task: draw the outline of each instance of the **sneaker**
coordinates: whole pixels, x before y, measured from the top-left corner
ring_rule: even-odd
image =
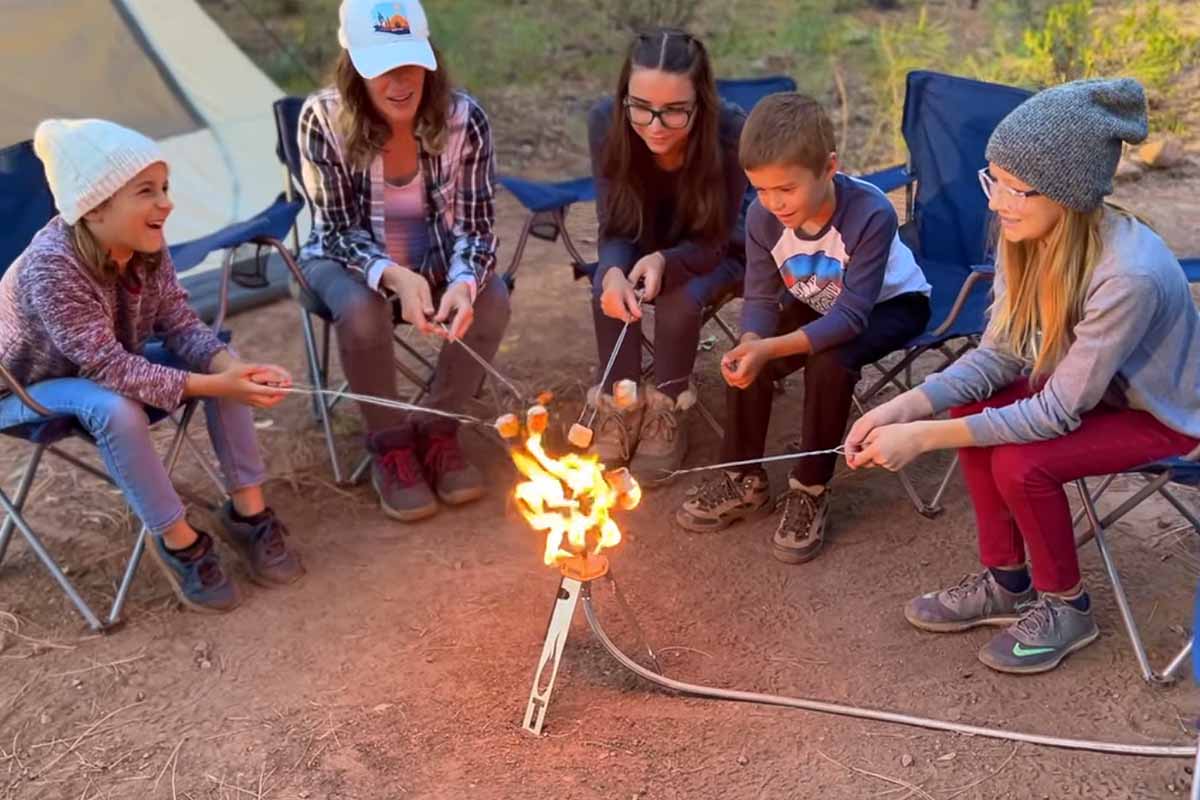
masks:
[[[151,536],[148,549],[154,561],[159,565],[183,605],[192,610],[204,613],[222,613],[230,611],[238,606],[241,598],[236,586],[223,571],[209,534],[197,530],[198,538],[194,544],[180,554],[168,550],[162,536]]]
[[[740,476],[736,473],[722,471],[690,490],[691,497],[685,501],[675,515],[675,520],[678,525],[688,531],[699,533],[719,531],[738,521],[760,514],[766,510],[770,503],[769,484],[765,473],[750,472]]]
[[[818,555],[822,547],[827,524],[829,503],[831,491],[827,485],[820,495],[813,495],[794,479],[789,477],[789,489],[779,499],[778,504],[783,506],[783,514],[773,536],[773,556],[784,563],[796,564],[810,561]]]
[[[269,586],[287,585],[297,581],[305,574],[305,570],[297,554],[288,549],[284,539],[289,533],[286,527],[278,518],[272,509],[268,508],[253,521],[245,521],[235,517],[232,501],[226,501],[218,513],[221,538],[240,555],[247,567],[251,579],[260,585]]]
[[[629,466],[630,470],[641,486],[648,487],[665,484],[674,477],[669,474],[680,467],[688,448],[685,412],[696,402],[696,395],[691,389],[685,390],[675,400],[660,392],[655,387],[649,386],[644,389],[646,398],[643,416],[635,453]]]
[[[450,419],[436,418],[432,421],[420,424],[422,460],[427,478],[436,491],[438,498],[448,505],[460,505],[479,499],[483,494],[484,482],[481,472],[466,459],[458,439],[459,422]]]
[[[995,637],[979,651],[979,658],[986,666],[1001,672],[1023,674],[1041,673],[1053,669],[1068,655],[1092,643],[1098,637],[1099,632],[1090,610],[1081,611],[1059,597],[1045,595],[1033,602],[1022,606],[1023,615],[1017,622]]]
[[[597,411],[592,426],[594,434],[590,451],[598,457],[599,462],[612,469],[628,465],[637,446],[643,420],[645,406],[641,398],[626,409],[618,409],[612,396],[600,393],[594,386],[588,393],[588,404]]]
[[[980,573],[964,576],[956,585],[939,591],[926,593],[911,600],[906,604],[904,612],[906,618],[914,627],[933,632],[957,632],[984,625],[1010,625],[1021,618],[1019,607],[1037,599],[1032,584],[1025,592],[1011,593],[996,581],[990,570],[985,569]]]
[[[415,427],[410,424],[403,427],[371,434],[368,439],[368,450],[372,454],[371,473],[372,484],[379,498],[382,511],[390,517],[401,521],[410,522],[430,517],[438,511],[437,501],[425,478],[417,453],[417,440]]]

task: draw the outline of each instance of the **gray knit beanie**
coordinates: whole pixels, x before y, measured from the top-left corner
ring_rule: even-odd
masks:
[[[1079,80],[1046,89],[1029,98],[1002,120],[991,135],[986,150],[986,158],[1019,178],[1047,197],[1071,209],[1083,212],[1094,210],[1113,189],[1112,182],[1122,151],[1122,142],[1139,143],[1146,138],[1148,131],[1145,93],[1137,80],[1123,78]]]

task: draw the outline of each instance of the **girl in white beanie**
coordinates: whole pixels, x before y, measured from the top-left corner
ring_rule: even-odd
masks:
[[[956,447],[976,516],[982,571],[947,589],[910,600],[904,614],[915,627],[936,632],[960,631],[984,624],[1006,627],[979,651],[980,661],[999,672],[1045,672],[1097,638],[1098,631],[1080,574],[1071,513],[1063,485],[1086,476],[1111,474],[1195,451],[1200,443],[1200,320],[1180,265],[1160,238],[1139,220],[1105,203],[1124,143],[1139,143],[1147,134],[1146,99],[1136,80],[1083,80],[1048,89],[1028,99],[997,126],[989,141],[980,181],[1001,230],[990,324],[979,347],[917,388],[863,415],[846,439],[849,465],[899,469],[924,451]],[[952,420],[925,419],[950,409]]]
[[[33,141],[61,215],[50,221],[0,279],[0,364],[50,412],[74,417],[95,441],[109,472],[152,535],[151,553],[186,606],[203,611],[227,611],[239,604],[238,590],[222,570],[209,535],[193,528],[150,439],[148,413],[171,413],[188,398],[203,397],[210,435],[231,496],[220,512],[220,532],[246,562],[252,579],[265,585],[292,583],[304,573],[299,558],[284,545],[285,527],[265,503],[261,487],[265,477],[249,406],[268,408],[279,402],[284,392],[268,384],[290,384],[288,373],[278,366],[249,364],[239,360],[193,312],[176,277],[162,228],[174,205],[168,195],[168,167],[156,143],[136,132],[103,120],[47,120],[39,124]],[[44,420],[5,388],[0,388],[0,430]],[[161,339],[163,347],[146,347],[151,338]]]

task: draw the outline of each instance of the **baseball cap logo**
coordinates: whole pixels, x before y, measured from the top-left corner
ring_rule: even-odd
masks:
[[[376,32],[400,35],[407,35],[412,33],[407,13],[403,3],[399,2],[386,2],[375,5],[372,9],[372,16],[375,21],[374,28]]]

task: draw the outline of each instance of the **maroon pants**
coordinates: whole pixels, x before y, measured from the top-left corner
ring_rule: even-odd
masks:
[[[1066,592],[1081,581],[1070,510],[1064,484],[1082,477],[1115,473],[1165,458],[1183,455],[1195,448],[1200,441],[1168,428],[1147,412],[1102,405],[1083,415],[1080,427],[1065,436],[1034,443],[965,448],[958,453],[976,515],[981,563],[987,567],[1010,567],[1024,564],[1028,553],[1034,587],[1040,592]],[[951,410],[955,419],[978,413],[984,409],[1008,405],[1035,393],[1023,378],[986,400]]]

